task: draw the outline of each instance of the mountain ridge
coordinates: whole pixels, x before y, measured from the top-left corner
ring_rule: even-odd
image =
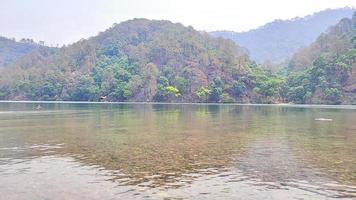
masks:
[[[243,32],[223,31],[216,31],[209,33],[216,37],[222,37],[227,39],[231,39],[236,43],[248,49],[250,53],[251,58],[259,63],[262,63],[266,61],[277,63],[283,62],[296,52],[300,48],[309,44],[315,40],[322,32],[326,31],[328,27],[334,25],[341,19],[347,17],[351,17],[356,8],[346,7],[345,8],[335,9],[329,9],[322,11],[303,17],[298,17],[288,20],[275,20],[257,28],[252,30]]]

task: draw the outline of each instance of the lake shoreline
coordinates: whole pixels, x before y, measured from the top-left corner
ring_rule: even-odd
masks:
[[[222,106],[227,105],[232,106],[230,105],[243,106],[273,106],[294,107],[299,107],[306,108],[310,107],[315,108],[329,108],[350,109],[356,109],[356,105],[349,104],[347,105],[342,105],[320,104],[300,104],[278,103],[274,104],[242,103],[208,103],[188,102],[190,103],[184,102],[147,102],[133,101],[111,102],[100,102],[78,101],[20,101],[4,100],[0,100],[0,103],[32,103],[53,104],[134,104],[161,105],[213,105]]]

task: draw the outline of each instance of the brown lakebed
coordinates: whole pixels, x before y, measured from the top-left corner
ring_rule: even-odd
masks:
[[[172,104],[116,104],[17,102],[1,102],[0,108],[0,192],[8,199],[67,199],[212,199],[293,199],[304,198],[313,199],[356,198],[356,122],[356,110],[354,106],[333,107],[325,106],[290,106],[236,105]],[[319,122],[317,118],[333,119]],[[40,104],[42,109],[37,109]]]

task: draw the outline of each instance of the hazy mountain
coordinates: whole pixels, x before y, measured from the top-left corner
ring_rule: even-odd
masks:
[[[272,86],[275,82],[265,83],[273,76],[252,65],[244,49],[237,46],[232,41],[213,37],[206,33],[199,32],[190,27],[186,27],[166,21],[135,19],[115,25],[99,35],[62,48],[57,51],[43,48],[29,54],[0,74],[0,99],[37,100],[68,100],[97,101],[101,96],[110,101],[171,101],[186,102],[207,101],[211,102],[232,101],[246,102],[260,99],[265,100],[276,92]]]
[[[291,72],[288,77],[286,84],[288,88],[286,95],[287,99],[294,102],[303,103],[352,104],[356,104],[356,11],[351,19],[344,18],[339,23],[332,27],[325,33],[321,34],[315,42],[295,53],[289,64],[289,69]]]
[[[211,32],[212,35],[230,39],[249,50],[250,58],[262,64],[266,60],[274,62],[280,62],[294,54],[298,49],[311,43],[323,32],[327,30],[327,28],[337,23],[341,19],[346,17],[350,18],[352,15],[355,9],[349,8],[341,8],[339,9],[331,9],[323,11],[301,18],[296,18],[289,20],[276,20],[252,31],[238,33],[229,31],[221,31]]]
[[[21,42],[17,42],[14,40],[9,39],[0,36],[0,68],[10,64],[14,62],[23,56],[29,53],[35,49],[38,48],[39,45],[30,40],[22,40]]]

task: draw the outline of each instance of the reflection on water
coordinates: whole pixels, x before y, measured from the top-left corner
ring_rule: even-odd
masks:
[[[130,199],[256,199],[311,199],[356,198],[356,107],[329,108],[269,106],[213,105],[118,104],[79,104],[41,103],[43,110],[36,110],[39,103],[8,103],[2,102],[0,107],[0,192],[8,199],[115,199],[119,198]],[[331,121],[318,121],[317,118],[333,119]]]

